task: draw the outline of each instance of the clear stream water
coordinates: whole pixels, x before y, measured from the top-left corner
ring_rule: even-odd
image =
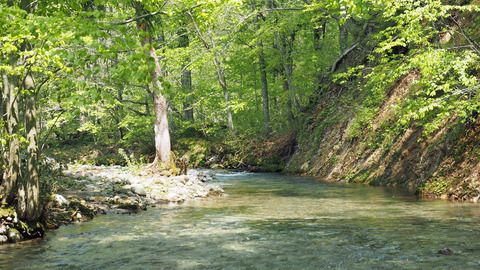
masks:
[[[418,199],[408,191],[403,189],[323,182],[311,178],[273,174],[263,174],[219,172],[215,182],[223,187],[230,196],[188,202],[180,205],[160,206],[135,215],[112,215],[100,216],[87,223],[62,227],[38,242],[0,246],[0,269],[480,269],[480,206],[472,203],[458,203],[435,200]],[[453,255],[441,255],[436,252],[446,247],[453,251]]]

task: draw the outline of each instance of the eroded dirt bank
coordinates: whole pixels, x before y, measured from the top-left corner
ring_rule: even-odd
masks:
[[[327,87],[334,89],[318,98],[318,104],[304,123],[303,131],[296,136],[298,146],[286,166],[286,171],[311,175],[334,181],[343,181],[383,185],[397,185],[410,187],[414,191],[423,196],[478,201],[480,190],[480,122],[476,120],[465,123],[459,123],[456,117],[452,116],[439,130],[425,137],[421,126],[413,124],[402,130],[386,131],[395,119],[395,113],[401,105],[401,100],[409,94],[414,82],[419,75],[413,71],[400,79],[389,91],[383,103],[374,114],[373,121],[365,123],[360,127],[354,125],[362,122],[358,120],[358,108],[360,100],[362,100],[361,91],[354,93],[349,89],[330,83]],[[362,132],[352,133],[353,127]]]

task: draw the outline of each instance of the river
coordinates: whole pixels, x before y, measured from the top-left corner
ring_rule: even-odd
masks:
[[[135,215],[105,215],[83,224],[64,226],[50,233],[40,241],[0,246],[0,269],[461,269],[480,269],[480,206],[476,204],[420,199],[404,189],[326,182],[307,177],[266,174],[227,172],[218,172],[215,182],[223,187],[228,196],[188,202],[177,205],[161,205]],[[436,253],[445,247],[454,252],[450,256]]]

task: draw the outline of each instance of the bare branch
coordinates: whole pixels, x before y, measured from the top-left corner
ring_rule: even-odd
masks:
[[[198,26],[198,25],[195,20],[190,10],[187,10],[186,12],[187,14],[191,19],[198,37],[200,38],[203,44],[207,50],[210,50],[211,48],[210,44],[207,43],[205,39],[201,33],[201,31]]]
[[[480,49],[480,45],[468,36],[463,29],[459,23],[452,17],[451,19],[460,30],[462,35],[464,36],[473,47],[477,54],[480,54],[479,47]]]

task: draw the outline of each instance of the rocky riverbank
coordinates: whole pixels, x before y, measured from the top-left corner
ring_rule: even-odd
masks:
[[[61,225],[89,220],[99,214],[128,214],[135,213],[160,204],[169,203],[180,203],[186,200],[199,199],[214,196],[221,196],[225,193],[222,188],[206,182],[214,178],[214,173],[191,170],[187,175],[171,176],[150,173],[146,170],[132,170],[118,166],[107,167],[103,166],[70,165],[63,172],[63,176],[57,179],[53,188],[57,189],[53,195],[51,201],[44,206],[44,224],[27,224],[19,221],[14,209],[2,209],[0,216],[0,243],[19,242],[26,238],[34,238],[43,235],[45,230],[57,228]]]

